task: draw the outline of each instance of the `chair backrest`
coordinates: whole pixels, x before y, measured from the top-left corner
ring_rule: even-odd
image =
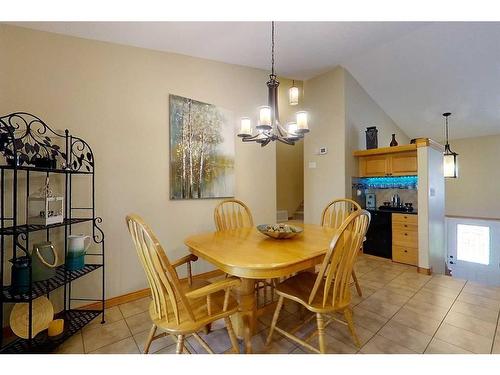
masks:
[[[322,212],[321,223],[322,226],[330,227],[336,229],[340,227],[344,221],[353,211],[360,210],[361,206],[356,202],[350,199],[345,198],[334,200],[328,204]]]
[[[155,235],[141,217],[135,214],[131,214],[126,217],[126,223],[133,240],[138,256],[145,271],[150,288],[156,314],[158,319],[165,319],[169,321],[175,320],[178,325],[180,321],[179,309],[185,310],[193,322],[195,320],[194,315],[187,299],[182,289],[177,273],[168,259],[163,248]]]
[[[328,251],[321,266],[309,298],[309,303],[312,303],[320,287],[324,283],[322,307],[326,307],[330,296],[332,307],[347,305],[350,301],[350,280],[354,264],[370,222],[370,213],[365,210],[357,210],[352,212],[337,230],[332,240]]]
[[[235,199],[228,199],[221,202],[215,207],[214,214],[214,220],[217,231],[236,229],[240,228],[251,227],[254,225],[252,215],[250,209],[242,202]]]

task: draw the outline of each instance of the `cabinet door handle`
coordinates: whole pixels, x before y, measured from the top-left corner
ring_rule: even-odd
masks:
[[[408,233],[404,233],[405,236],[408,236]]]
[[[405,224],[404,223],[404,227],[407,228],[409,226]]]
[[[403,251],[406,253],[409,251],[405,250]]]

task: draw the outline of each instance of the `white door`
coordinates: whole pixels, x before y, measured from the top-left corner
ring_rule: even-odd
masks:
[[[447,218],[447,264],[452,276],[455,277],[492,285],[500,285],[500,221],[490,220],[484,220],[461,218]]]

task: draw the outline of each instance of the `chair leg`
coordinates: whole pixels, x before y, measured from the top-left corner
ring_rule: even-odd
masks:
[[[143,354],[148,354],[150,347],[157,329],[156,325],[153,324],[153,325],[148,336],[144,349]]]
[[[233,328],[231,320],[228,316],[227,318],[224,318],[225,323],[228,334],[233,348],[233,352],[236,354],[239,354],[239,345]]]
[[[176,354],[181,354],[183,352],[184,342],[184,335],[178,335],[177,338]]]
[[[210,323],[206,325],[203,330],[205,335],[208,335],[211,331],[212,323]]]
[[[344,315],[350,331],[356,346],[360,349],[361,345],[359,339],[355,330],[352,312],[350,308],[346,308],[344,311]]]
[[[316,316],[317,320],[318,334],[320,353],[325,354],[326,353],[324,335],[325,335],[324,328],[324,323],[323,316],[319,313],[317,313]]]
[[[356,289],[359,296],[361,297],[362,295],[362,291],[357,278],[354,269],[352,272],[352,278],[355,284]]]
[[[266,346],[270,344],[272,339],[273,332],[275,328],[281,310],[283,305],[284,300],[284,296],[280,296],[273,317],[271,325],[269,334],[266,341]]]

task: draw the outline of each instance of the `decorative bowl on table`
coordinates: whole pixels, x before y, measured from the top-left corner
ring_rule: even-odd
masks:
[[[257,226],[257,229],[262,233],[270,237],[277,239],[287,239],[292,238],[303,231],[303,228],[287,224],[262,224]]]

